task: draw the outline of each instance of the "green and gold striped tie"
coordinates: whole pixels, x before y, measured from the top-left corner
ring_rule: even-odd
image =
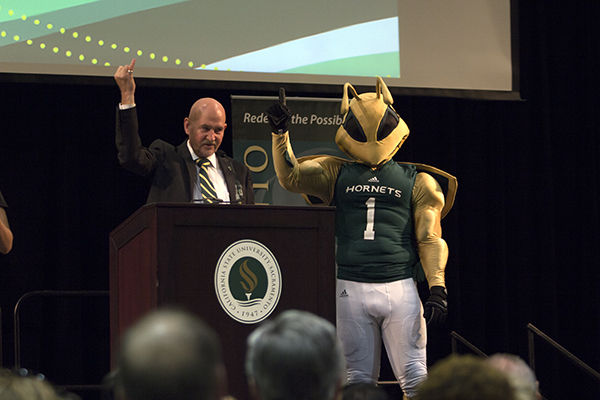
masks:
[[[216,191],[209,177],[208,172],[208,168],[211,164],[210,160],[204,158],[200,158],[195,161],[199,168],[199,180],[201,189],[202,199],[209,203],[213,203],[217,198]]]

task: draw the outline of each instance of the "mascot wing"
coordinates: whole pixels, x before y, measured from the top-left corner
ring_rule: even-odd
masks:
[[[432,176],[440,186],[444,196],[444,205],[441,211],[441,218],[444,218],[453,207],[458,185],[456,177],[444,171],[429,165],[417,163],[413,163],[399,162],[399,164],[409,164],[417,166],[417,172],[425,172]]]

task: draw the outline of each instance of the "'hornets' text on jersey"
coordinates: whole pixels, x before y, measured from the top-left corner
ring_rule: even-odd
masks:
[[[386,186],[382,185],[381,186],[357,184],[353,186],[347,186],[345,190],[347,194],[349,192],[354,192],[358,193],[362,192],[367,193],[377,193],[394,195],[396,197],[400,198],[402,194],[401,190]]]

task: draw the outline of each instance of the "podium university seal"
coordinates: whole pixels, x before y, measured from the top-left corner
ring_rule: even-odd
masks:
[[[214,281],[216,294],[220,304],[227,314],[236,321],[247,324],[254,324],[260,322],[269,316],[277,306],[281,293],[282,280],[279,264],[270,250],[262,243],[248,239],[233,242],[221,255],[216,266]]]

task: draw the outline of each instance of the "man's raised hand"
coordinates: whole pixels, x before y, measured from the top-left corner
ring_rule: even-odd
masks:
[[[131,63],[128,65],[124,65],[118,66],[117,70],[114,75],[114,78],[121,92],[121,104],[135,104],[134,98],[135,90],[135,82],[133,76],[134,69],[136,60],[132,59]]]

